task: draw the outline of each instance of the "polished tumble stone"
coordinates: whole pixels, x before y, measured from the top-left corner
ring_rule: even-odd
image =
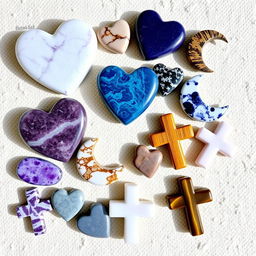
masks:
[[[33,29],[23,32],[17,41],[15,49],[17,60],[26,73],[42,85],[54,91],[67,95],[75,91],[75,90],[82,82],[92,66],[97,50],[97,39],[92,26],[80,20],[72,19],[62,23],[53,35],[39,29]]]
[[[108,214],[104,205],[100,203],[96,203],[91,206],[91,211],[89,216],[81,216],[77,221],[77,225],[79,230],[83,233],[89,236],[101,238],[106,238],[110,236],[110,218]]]
[[[34,188],[26,190],[26,196],[28,204],[26,205],[18,206],[16,210],[18,218],[21,218],[30,217],[31,220],[34,233],[36,236],[41,235],[46,233],[46,226],[45,221],[43,216],[45,211],[52,211],[52,206],[50,200],[40,200],[39,196],[39,192],[37,188]]]
[[[57,166],[48,161],[39,158],[31,157],[27,157],[20,161],[17,167],[17,174],[20,179],[30,184],[37,185],[48,186],[53,185],[58,183],[62,177],[62,173],[61,169]]]
[[[219,107],[210,106],[203,101],[198,91],[198,88],[200,83],[199,82],[202,77],[202,75],[197,75],[186,81],[182,87],[180,93],[180,103],[183,110],[189,117],[197,121],[208,122],[212,122],[217,120],[223,116],[228,109],[229,107],[228,105]]]
[[[84,134],[87,119],[85,110],[79,102],[73,99],[65,98],[57,102],[49,113],[44,111],[35,109],[24,113],[20,120],[19,127],[21,136],[30,147],[36,151],[48,157],[64,162],[69,161],[80,142]]]
[[[139,15],[137,20],[136,27],[136,32],[139,45],[142,54],[146,60],[152,60],[162,56],[169,53],[175,52],[183,43],[185,39],[185,31],[183,26],[179,22],[175,21],[163,22],[161,18],[158,13],[152,10],[146,10]]]
[[[179,68],[176,67],[176,68],[171,69],[165,66],[164,64],[158,63],[153,67],[153,71],[157,74],[159,81],[159,90],[163,97],[168,95],[175,90],[176,87],[180,84],[183,79],[184,75],[183,71]]]
[[[127,49],[129,44],[130,38],[130,28],[128,23],[124,20],[118,20],[112,25],[114,26],[104,26],[99,29],[97,33],[98,39],[102,46],[108,50],[114,53],[119,53],[124,54]]]
[[[136,153],[136,157],[134,161],[134,164],[136,168],[149,178],[150,178],[154,175],[162,161],[163,157],[162,153],[158,150],[150,150],[144,145],[139,145],[137,148]]]
[[[77,189],[73,190],[69,193],[64,189],[58,189],[52,196],[51,200],[53,207],[59,215],[67,221],[71,220],[81,209],[83,207],[84,201],[84,195],[82,191]]]
[[[108,66],[102,70],[98,76],[98,89],[106,104],[110,110],[120,121],[126,125],[130,123],[140,116],[143,112],[147,109],[154,99],[157,93],[159,84],[157,76],[152,70],[146,67],[142,67],[137,69],[129,74],[120,68],[116,66]]]

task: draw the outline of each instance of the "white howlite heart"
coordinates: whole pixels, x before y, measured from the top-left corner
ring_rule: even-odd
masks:
[[[53,35],[39,29],[34,29],[24,32],[18,39],[16,43],[16,56],[23,69],[34,79],[41,84],[50,89],[63,94],[68,94],[74,91],[81,83],[87,74],[93,62],[97,47],[97,41],[95,33],[91,26],[79,20],[74,19],[62,23]]]

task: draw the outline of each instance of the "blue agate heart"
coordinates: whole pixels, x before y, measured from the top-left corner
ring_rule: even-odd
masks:
[[[136,32],[139,45],[142,54],[146,60],[150,60],[155,59],[168,53],[174,52],[181,46],[185,39],[185,31],[183,26],[179,22],[175,21],[163,22],[161,18],[158,13],[152,10],[146,10],[140,14],[137,20],[136,27]]]
[[[152,70],[146,67],[142,67],[137,69],[130,74],[127,73],[120,68],[116,66],[109,66],[104,68],[98,76],[98,86],[100,93],[111,112],[122,122],[126,125],[130,123],[142,114],[149,106],[151,104],[157,93],[159,84],[157,76]]]

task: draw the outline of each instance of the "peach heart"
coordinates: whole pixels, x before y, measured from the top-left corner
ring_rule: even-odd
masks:
[[[108,26],[103,27],[98,30],[97,32],[97,36],[99,41],[102,45],[104,47],[110,51],[115,53],[119,53],[124,54],[129,44],[130,36],[130,28],[128,23],[124,20],[117,20],[112,27]]]
[[[134,163],[137,169],[141,171],[144,175],[150,178],[152,177],[158,168],[161,162],[163,157],[161,152],[157,150],[148,150],[147,146],[141,145],[137,147],[136,153],[136,157]]]

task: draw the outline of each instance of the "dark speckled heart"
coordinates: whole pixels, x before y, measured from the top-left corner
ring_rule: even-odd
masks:
[[[162,95],[162,96],[166,96],[170,94],[181,82],[183,79],[184,75],[183,71],[179,68],[175,68],[171,69],[166,67],[164,64],[158,63],[153,67],[153,71],[157,74],[159,81],[159,90]]]
[[[136,27],[136,31],[137,37],[142,54],[146,60],[150,60],[155,59],[166,54],[174,52],[181,46],[185,39],[185,31],[183,26],[179,22],[175,21],[163,22],[161,18],[158,13],[152,10],[146,10],[140,14],[137,20]]]
[[[21,117],[19,125],[20,134],[26,143],[34,150],[48,157],[65,162],[69,161],[80,142],[84,133],[87,119],[85,110],[81,104],[77,101],[72,99],[64,98],[57,102],[49,113],[41,110],[32,110],[27,112]]]

